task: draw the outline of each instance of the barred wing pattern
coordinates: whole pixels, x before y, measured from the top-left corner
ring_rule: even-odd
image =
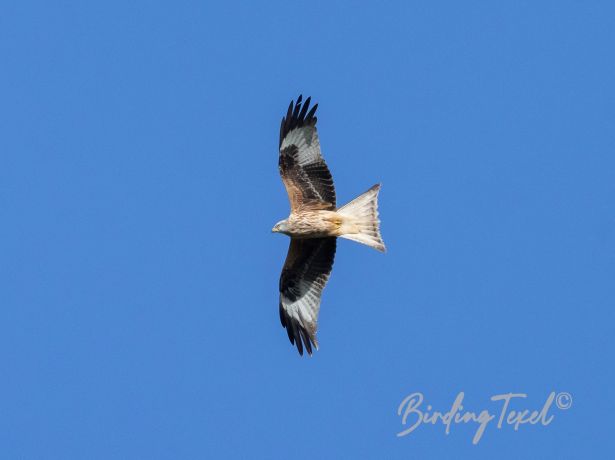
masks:
[[[316,127],[317,119],[314,115],[319,104],[315,104],[308,112],[311,99],[309,97],[302,104],[302,96],[298,96],[296,104],[291,100],[287,114],[281,121],[279,146],[280,150],[279,159],[279,168],[282,179],[288,194],[292,212],[301,209],[327,209],[334,210],[336,205],[336,196],[332,176],[322,156]]]
[[[332,270],[336,248],[336,237],[328,238],[304,239],[292,238],[286,260],[280,278],[280,295],[279,310],[282,326],[286,328],[289,339],[292,344],[296,344],[298,351],[302,356],[304,345],[308,354],[312,355],[312,345],[318,350],[318,343],[316,339],[317,322],[322,292]]]

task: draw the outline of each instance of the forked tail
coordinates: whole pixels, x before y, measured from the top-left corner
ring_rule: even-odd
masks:
[[[379,225],[380,223],[378,211],[378,194],[380,190],[380,184],[377,184],[347,204],[337,209],[337,213],[344,217],[340,237],[355,241],[372,247],[382,252],[386,250],[384,243],[381,237]]]

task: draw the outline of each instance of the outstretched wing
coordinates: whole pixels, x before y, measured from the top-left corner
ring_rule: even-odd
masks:
[[[317,322],[322,292],[332,270],[336,248],[336,237],[328,238],[306,239],[292,238],[286,260],[280,278],[280,299],[279,310],[282,326],[286,329],[291,343],[296,345],[299,352],[303,356],[303,345],[309,354],[312,355],[312,344],[318,350],[318,344],[316,338]]]
[[[330,172],[321,155],[319,140],[316,128],[317,119],[314,115],[319,104],[315,104],[308,113],[311,98],[308,97],[302,105],[302,96],[299,96],[295,105],[291,100],[287,114],[281,122],[279,147],[280,151],[279,164],[280,173],[288,194],[292,212],[298,209],[335,209],[336,198],[333,180]]]

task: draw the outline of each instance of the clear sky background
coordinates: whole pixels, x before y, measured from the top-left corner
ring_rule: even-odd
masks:
[[[615,280],[615,8],[611,2],[202,2],[4,2],[0,16],[0,456],[7,459],[388,458],[605,458],[613,452]],[[287,237],[269,233],[273,224],[288,215],[288,201],[277,171],[278,126],[290,100],[301,93],[319,102],[319,131],[323,152],[335,178],[340,205],[381,181],[380,210],[387,255],[349,241],[340,241],[332,277],[324,293],[319,332],[320,350],[312,357],[298,357],[278,319],[278,279],[288,245]],[[404,428],[396,411],[404,396],[420,391],[435,410],[447,411],[461,390],[467,410],[500,412],[490,396],[511,391],[529,395],[514,408],[540,409],[550,392],[570,392],[574,406],[564,411],[552,406],[549,426],[488,427],[479,445],[471,445],[475,425],[454,425],[447,437],[442,426],[422,426],[405,438],[395,436]]]

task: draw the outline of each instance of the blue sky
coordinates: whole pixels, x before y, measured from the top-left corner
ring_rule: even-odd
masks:
[[[615,299],[615,63],[615,7],[609,2],[223,2],[56,2],[8,2],[2,2],[0,18],[0,259],[0,453],[2,458],[47,459],[92,458],[603,458],[613,451],[613,331]],[[278,124],[291,98],[303,93],[319,102],[319,131],[323,152],[335,179],[340,204],[381,181],[380,211],[387,255],[349,241],[340,241],[333,273],[324,295],[319,328],[320,351],[311,358],[297,356],[278,320],[276,285],[289,241],[269,231],[289,210],[277,169]],[[423,425],[404,438],[397,408],[406,396],[419,391],[435,410],[447,411],[460,391],[466,410],[500,412],[490,396],[512,392],[528,394],[515,408],[540,409],[551,392],[570,392],[574,405],[567,410],[550,407],[551,425],[488,426],[479,444],[471,445],[476,425],[453,425],[447,437],[443,425]]]

